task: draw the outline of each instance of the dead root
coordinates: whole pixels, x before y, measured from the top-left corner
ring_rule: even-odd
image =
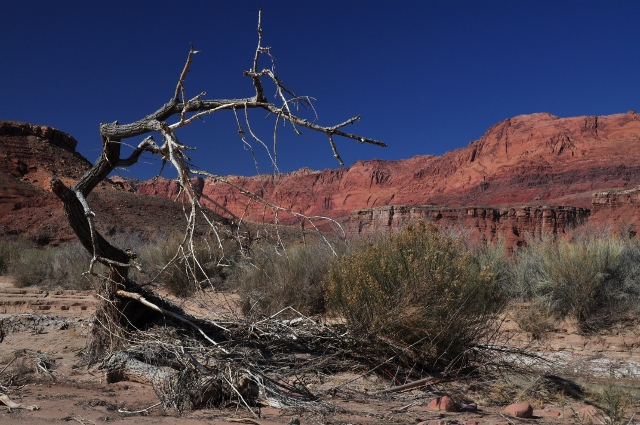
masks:
[[[161,307],[141,295],[118,291],[117,296],[138,302],[139,308],[158,313],[157,319],[144,327],[124,326],[119,322],[101,323],[93,329],[120,339],[115,346],[101,348],[107,354],[99,367],[105,371],[107,382],[134,381],[152,385],[164,409],[186,410],[209,407],[241,406],[258,419],[261,406],[325,413],[336,412],[336,407],[327,400],[337,396],[345,399],[404,397],[404,393],[415,390],[437,392],[436,385],[474,375],[480,364],[433,374],[428,365],[415,363],[407,367],[405,361],[413,355],[384,357],[375,348],[356,338],[342,324],[330,324],[298,314],[294,319],[282,320],[275,315],[258,321],[250,321],[233,316],[217,316],[215,320],[194,317],[181,310],[175,311],[168,301]],[[330,388],[312,388],[307,385],[309,377],[331,376],[343,372],[357,375],[352,381],[376,374],[391,384],[389,388],[363,393],[349,385],[349,381],[339,383]],[[476,361],[483,361],[487,365],[496,365],[507,356],[513,357],[517,353],[500,351],[497,344],[473,347]]]
[[[23,409],[32,411],[37,410],[39,410],[38,406],[34,405],[27,406],[23,406],[23,404],[13,402],[8,396],[3,393],[0,393],[0,402],[1,402],[6,406],[7,406],[9,411],[12,409]]]

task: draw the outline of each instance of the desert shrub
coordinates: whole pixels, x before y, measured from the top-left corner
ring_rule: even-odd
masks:
[[[558,319],[570,318],[575,321],[580,330],[584,333],[593,332],[608,326],[620,319],[627,313],[637,309],[638,304],[637,299],[640,294],[640,249],[637,243],[614,235],[584,235],[572,241],[554,241],[550,239],[540,241],[518,251],[514,264],[512,292],[533,303],[533,308],[537,308]]]
[[[8,274],[12,276],[16,287],[24,287],[38,285],[45,281],[51,274],[53,269],[52,265],[53,261],[53,249],[40,249],[31,247],[23,250],[19,257],[13,259],[10,263],[7,270]]]
[[[465,364],[471,357],[474,350],[469,350],[493,333],[492,319],[503,309],[505,302],[501,285],[504,257],[488,251],[482,259],[466,248],[461,240],[441,233],[433,226],[419,223],[407,227],[398,235],[373,243],[342,258],[331,268],[326,296],[329,308],[345,319],[348,327],[357,335],[368,339],[371,345],[384,349],[380,341],[391,341],[391,345],[407,347],[414,360],[435,369]]]
[[[235,267],[233,275],[233,286],[241,297],[242,309],[245,314],[256,316],[273,314],[287,307],[292,307],[303,314],[311,315],[323,312],[325,308],[323,289],[329,267],[334,258],[333,252],[328,245],[320,242],[312,245],[293,246],[281,252],[277,252],[274,248],[256,250],[251,257],[240,263]]]
[[[181,297],[188,297],[205,285],[220,286],[226,277],[226,261],[234,255],[233,246],[236,242],[230,241],[222,250],[217,246],[211,246],[203,239],[196,241],[193,252],[182,247],[184,236],[174,236],[165,238],[159,238],[138,248],[136,252],[143,267],[154,282],[158,282],[167,290],[174,295]]]
[[[20,239],[16,240],[8,239],[2,239],[0,242],[0,274],[6,273],[10,263],[20,256],[21,252],[25,249],[30,246],[26,240]]]
[[[60,287],[66,289],[91,289],[92,285],[89,279],[82,274],[88,270],[91,257],[84,247],[78,241],[74,241],[54,249],[52,272],[47,282],[50,287]]]
[[[89,269],[88,268],[90,258],[87,252],[78,242],[74,242],[55,247],[40,248],[24,244],[17,256],[13,257],[7,268],[7,273],[12,276],[17,287],[36,286],[44,288],[79,289],[87,289],[91,287],[89,281],[81,274]]]

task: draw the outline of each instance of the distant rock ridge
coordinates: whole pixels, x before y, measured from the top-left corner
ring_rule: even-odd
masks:
[[[0,237],[21,235],[43,245],[53,244],[76,239],[65,218],[62,203],[50,190],[50,179],[55,176],[71,187],[91,166],[90,162],[75,150],[78,142],[70,135],[52,127],[13,121],[0,121]],[[110,237],[118,233],[135,233],[148,235],[160,232],[170,233],[184,230],[184,215],[180,204],[161,197],[152,198],[135,195],[131,186],[116,178],[103,180],[87,198],[98,217],[96,223],[102,233]]]
[[[467,146],[438,156],[426,155],[398,161],[373,160],[356,162],[350,167],[320,171],[302,170],[291,173],[250,177],[228,176],[230,181],[263,197],[273,203],[309,215],[325,216],[346,221],[353,210],[389,205],[440,205],[451,206],[484,205],[491,207],[503,205],[568,205],[590,209],[593,192],[608,188],[628,189],[640,185],[640,117],[633,111],[623,114],[563,118],[547,113],[539,113],[509,118],[490,127],[482,137]],[[237,214],[243,214],[249,220],[259,221],[263,219],[264,209],[254,201],[247,209],[247,198],[224,183],[206,179],[202,190],[207,198]],[[143,183],[139,192],[163,196],[161,189],[145,188]],[[294,218],[281,216],[281,222],[295,222]]]
[[[612,190],[596,192],[593,196],[592,203],[594,211],[600,211],[608,209],[615,209],[624,206],[633,205],[640,206],[640,186],[626,190]]]
[[[292,173],[262,175],[253,177],[227,176],[227,180],[262,197],[271,203],[306,215],[330,217],[350,227],[351,212],[394,205],[394,223],[401,223],[400,208],[418,208],[412,214],[427,214],[424,205],[437,205],[443,220],[468,223],[480,237],[492,240],[502,231],[510,231],[516,236],[507,236],[517,244],[522,233],[547,228],[560,232],[582,218],[590,207],[589,222],[617,222],[640,223],[639,195],[631,189],[640,186],[640,117],[633,111],[624,114],[563,118],[547,113],[514,116],[495,124],[481,137],[467,146],[438,156],[426,155],[395,161],[382,160],[358,161],[349,167],[316,171],[304,168]],[[62,240],[69,236],[59,204],[49,189],[49,179],[55,175],[68,184],[73,183],[92,165],[74,149],[78,144],[72,136],[51,127],[0,120],[0,233],[26,231],[44,235],[41,240]],[[110,212],[122,214],[140,227],[152,229],[167,210],[177,208],[178,203],[154,201],[149,197],[175,199],[178,193],[177,183],[164,179],[143,182],[115,177],[105,181],[96,190],[95,196],[104,198],[103,206]],[[240,191],[218,180],[196,178],[192,182],[202,194],[201,203],[214,210],[225,208],[245,220],[260,222],[274,220],[273,212],[254,200],[250,202]],[[281,224],[299,224],[299,219],[281,211],[277,217]],[[375,212],[371,224],[382,219],[383,212]],[[126,220],[114,217],[112,227],[122,225]],[[557,224],[549,224],[552,210]],[[157,213],[148,215],[145,205]],[[197,164],[206,169],[208,164]]]
[[[61,131],[52,127],[13,121],[0,121],[0,136],[34,136],[39,138],[42,140],[72,152],[74,152],[77,145],[77,140],[67,133]]]

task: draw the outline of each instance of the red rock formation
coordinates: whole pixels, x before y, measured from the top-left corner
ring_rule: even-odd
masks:
[[[617,209],[622,207],[631,205],[640,206],[640,186],[627,190],[612,190],[596,192],[593,196],[592,200],[592,204],[594,212],[599,212],[604,210]]]
[[[251,177],[229,176],[230,181],[259,195],[274,204],[309,215],[330,217],[346,222],[353,210],[391,205],[447,205],[440,211],[457,211],[454,207],[478,205],[477,211],[510,211],[504,207],[522,207],[526,205],[569,205],[582,208],[590,207],[593,192],[612,188],[627,189],[640,185],[640,117],[632,112],[602,117],[559,118],[547,113],[517,116],[494,125],[478,140],[441,156],[421,156],[399,161],[359,161],[347,168],[319,171],[303,169],[293,173]],[[74,181],[90,164],[74,151],[75,140],[61,132],[46,127],[2,122],[0,129],[0,224],[6,221],[2,214],[18,216],[16,208],[24,208],[26,199],[46,197],[50,175],[68,176],[69,182]],[[219,205],[248,220],[272,220],[274,212],[248,199],[237,190],[218,181],[201,179],[193,181],[202,191],[202,203],[214,209]],[[131,183],[113,180],[103,183],[104,190],[136,191],[141,194],[172,198],[178,193],[175,183],[161,179],[153,183]],[[488,223],[473,227],[490,240],[493,227],[508,226],[502,217],[497,221],[484,219]],[[296,223],[296,218],[279,212],[280,223]],[[604,220],[610,218],[597,212],[591,217]],[[624,220],[626,216],[617,208],[618,220]],[[527,224],[527,231],[544,227]],[[532,220],[545,218],[534,214]]]
[[[262,196],[275,204],[310,215],[324,215],[343,220],[352,210],[387,205],[413,205],[432,204],[452,206],[475,205],[493,206],[523,204],[572,205],[586,208],[590,207],[592,192],[608,188],[630,188],[640,184],[640,118],[631,110],[629,113],[600,117],[559,118],[547,113],[517,116],[494,125],[478,140],[466,147],[449,152],[441,156],[421,156],[399,161],[359,161],[347,168],[319,171],[304,169],[293,173],[252,177],[230,176],[231,181]],[[223,183],[206,180],[203,189],[205,195],[237,214],[243,214],[247,205],[246,197]],[[262,220],[263,208],[253,203],[244,216],[253,220]],[[159,188],[155,193],[163,195]]]
[[[180,188],[177,181],[160,177],[152,182],[143,182],[135,189],[136,193],[143,195],[167,197],[173,199],[174,199],[180,194]],[[204,179],[200,177],[196,177],[191,180],[192,183],[197,192],[202,192],[204,185]]]
[[[73,137],[59,130],[50,127],[17,122],[0,121],[0,236],[21,234],[44,245],[74,239],[74,235],[67,223],[60,200],[50,191],[49,181],[55,175],[70,186],[92,165],[75,150],[77,143]],[[96,222],[101,232],[111,235],[116,233],[133,232],[145,234],[162,232],[168,234],[183,230],[184,215],[180,205],[164,198],[142,197],[133,193],[128,193],[124,183],[107,179],[98,186],[90,196],[89,200],[98,217]]]
[[[607,227],[612,230],[621,234],[636,235],[640,230],[640,186],[635,188],[626,190],[609,190],[596,192],[593,196],[592,201],[592,215],[589,220],[590,223],[602,227]]]
[[[523,245],[527,237],[535,237],[546,233],[562,234],[585,222],[589,216],[589,210],[575,207],[555,207],[551,206],[498,208],[418,206],[387,206],[370,209],[357,210],[351,213],[348,228],[350,234],[371,235],[381,233],[396,232],[408,223],[423,220],[429,221],[441,226],[465,231],[474,240],[483,240],[495,241],[502,236],[508,248]]]

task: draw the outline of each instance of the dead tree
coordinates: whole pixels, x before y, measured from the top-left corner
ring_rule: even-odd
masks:
[[[70,188],[57,179],[52,179],[51,184],[54,193],[62,200],[69,223],[79,240],[92,256],[88,274],[94,274],[94,266],[98,263],[108,267],[108,275],[103,278],[99,291],[103,304],[97,313],[94,340],[90,349],[94,361],[122,348],[126,332],[143,329],[158,316],[173,321],[176,325],[191,329],[214,345],[216,339],[209,336],[207,329],[214,333],[224,327],[186,316],[181,309],[129,279],[130,267],[140,267],[135,261],[135,254],[112,245],[96,229],[93,212],[86,199],[93,189],[117,167],[129,167],[135,164],[143,153],[158,155],[164,164],[169,163],[177,172],[177,179],[187,206],[187,229],[183,243],[184,253],[193,253],[193,233],[197,216],[205,220],[218,235],[222,226],[219,220],[200,205],[199,195],[190,180],[196,174],[230,184],[253,201],[261,202],[277,210],[281,208],[227,181],[223,176],[192,169],[187,152],[190,148],[179,141],[175,131],[192,123],[204,115],[226,111],[234,114],[240,138],[251,137],[256,143],[263,143],[251,129],[248,110],[263,110],[275,117],[274,143],[279,124],[287,121],[298,135],[303,129],[326,134],[333,156],[343,164],[333,138],[339,136],[363,143],[385,146],[382,142],[345,132],[343,128],[358,121],[360,117],[356,116],[334,126],[322,126],[296,115],[297,107],[302,105],[314,110],[309,97],[296,95],[275,73],[275,67],[259,69],[259,60],[265,55],[272,59],[270,48],[263,45],[259,14],[258,25],[258,43],[250,70],[243,73],[251,80],[255,92],[253,96],[235,99],[205,99],[205,92],[190,98],[186,96],[184,83],[196,52],[192,45],[171,99],[156,111],[135,122],[123,124],[117,122],[101,124],[102,153],[93,166]],[[163,374],[157,369],[152,373],[128,357],[110,357],[109,375],[114,379],[130,373],[149,376],[139,378],[151,383]],[[150,134],[126,157],[120,156],[123,140],[152,133],[162,140],[158,144]],[[192,381],[195,394],[217,393],[220,389],[206,379],[207,374],[200,373],[200,378]],[[278,103],[270,102],[265,95],[266,84],[273,85]],[[202,372],[200,364],[194,360],[196,372]],[[243,398],[236,385],[229,388]],[[231,377],[223,376],[226,381],[231,382]],[[175,117],[174,123],[168,121]]]

